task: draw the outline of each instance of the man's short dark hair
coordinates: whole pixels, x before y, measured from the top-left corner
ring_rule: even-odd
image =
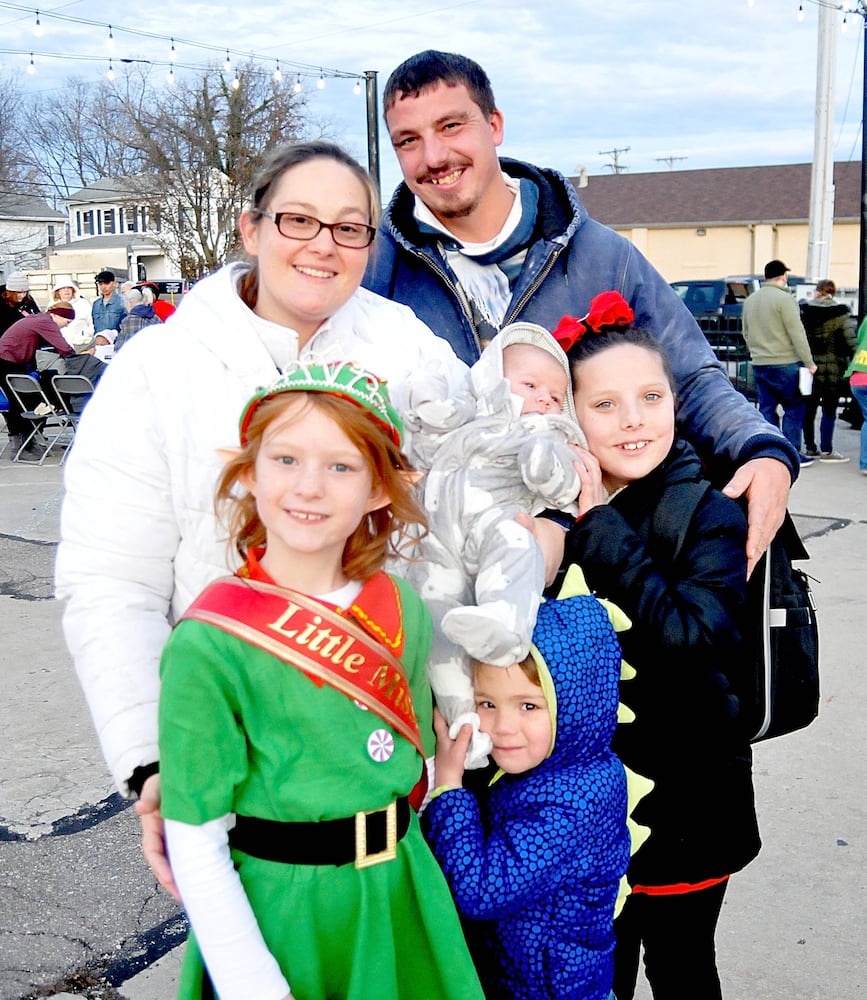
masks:
[[[472,99],[479,107],[485,117],[489,117],[497,110],[490,79],[479,64],[465,56],[434,50],[426,50],[410,57],[397,67],[388,78],[383,95],[384,115],[399,100],[405,97],[418,97],[422,91],[441,83],[451,86],[465,85]]]

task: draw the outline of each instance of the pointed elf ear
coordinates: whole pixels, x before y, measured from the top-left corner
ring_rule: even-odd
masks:
[[[243,450],[239,447],[227,447],[225,448],[217,448],[216,452],[223,465],[227,465],[231,461],[238,457]]]
[[[415,470],[400,470],[398,473],[399,477],[409,486],[414,486],[423,478],[424,474],[423,472]]]

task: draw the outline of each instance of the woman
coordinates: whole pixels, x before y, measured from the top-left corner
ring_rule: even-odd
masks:
[[[466,371],[447,346],[407,309],[360,288],[378,218],[378,196],[365,171],[340,148],[324,141],[279,148],[262,168],[239,228],[249,261],[229,265],[196,284],[167,323],[142,330],[116,357],[84,414],[67,467],[57,571],[57,596],[68,600],[63,626],[109,767],[122,794],[138,793],[144,831],[143,848],[162,884],[175,891],[163,853],[157,768],[158,663],[172,624],[208,582],[237,567],[218,528],[213,509],[214,487],[222,468],[216,450],[235,441],[238,416],[246,400],[298,357],[354,361],[387,379],[399,407],[403,378],[424,365],[440,363],[458,380]],[[112,497],[110,526],[93,515]]]
[[[91,303],[81,295],[79,288],[70,276],[57,277],[52,292],[52,304],[63,302],[72,305],[75,311],[75,319],[64,329],[64,336],[72,346],[87,340],[93,336],[93,324],[91,310]]]

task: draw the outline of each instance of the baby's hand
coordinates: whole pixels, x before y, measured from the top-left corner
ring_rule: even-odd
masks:
[[[593,507],[606,504],[608,499],[608,493],[602,482],[602,474],[598,460],[587,450],[579,447],[575,449],[581,458],[573,464],[581,481],[581,488],[578,498],[578,517],[582,516]]]
[[[457,738],[453,740],[449,735],[449,725],[438,709],[434,709],[434,726],[437,739],[436,747],[434,788],[446,787],[457,788],[462,787],[465,760],[472,735],[472,728],[469,724],[462,726]]]

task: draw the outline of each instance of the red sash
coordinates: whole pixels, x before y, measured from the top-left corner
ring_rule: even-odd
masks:
[[[323,681],[342,693],[366,706],[414,745],[421,755],[425,757],[408,683],[401,662],[382,644],[374,640],[356,623],[313,598],[289,589],[255,580],[233,576],[214,581],[188,608],[181,619],[194,619],[214,626],[265,651],[300,670],[316,681]]]

